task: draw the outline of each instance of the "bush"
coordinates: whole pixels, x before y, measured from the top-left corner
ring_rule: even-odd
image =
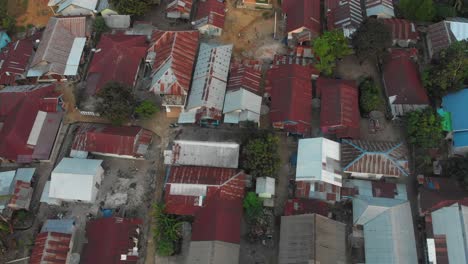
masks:
[[[135,113],[140,117],[145,119],[150,118],[159,111],[159,109],[156,105],[156,104],[151,101],[147,100],[144,100],[140,105],[135,108]]]
[[[257,196],[255,192],[248,192],[244,199],[243,204],[244,210],[245,208],[246,215],[249,220],[254,220],[260,216],[262,212],[263,207],[262,200]]]
[[[360,94],[359,97],[359,102],[360,108],[362,113],[370,113],[371,111],[378,110],[384,103],[380,93],[380,89],[371,78],[367,78],[360,84],[359,89]]]
[[[156,226],[153,231],[153,235],[156,247],[156,251],[158,255],[165,256],[169,256],[175,254],[175,244],[179,242],[182,237],[181,227],[182,223],[172,216],[164,213],[164,208],[165,208],[163,204],[155,204],[153,207],[153,216],[156,221]]]
[[[278,151],[279,147],[279,138],[271,133],[264,133],[266,134],[261,134],[256,137],[250,139],[246,145],[243,151],[243,165],[244,169],[254,177],[269,176],[274,176],[279,168],[280,163],[280,159]]]
[[[109,29],[106,24],[104,18],[101,16],[97,16],[94,21],[93,25],[93,29],[96,35],[96,42],[99,40],[102,33],[109,31]]]

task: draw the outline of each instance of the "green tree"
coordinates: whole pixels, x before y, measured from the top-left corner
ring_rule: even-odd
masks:
[[[153,231],[153,236],[155,243],[156,247],[156,251],[159,255],[164,256],[169,256],[175,254],[175,243],[178,243],[182,237],[182,222],[181,222],[172,216],[165,213],[164,212],[165,205],[161,204],[153,204],[153,217],[156,221],[156,225]]]
[[[141,103],[135,108],[135,112],[139,117],[147,119],[148,118],[150,118],[159,111],[159,109],[156,105],[156,104],[151,101],[147,100],[145,100]]]
[[[449,175],[448,176],[452,177],[458,181],[463,182],[466,189],[468,186],[468,157],[466,156],[455,156],[450,158],[442,163],[444,176],[445,175]]]
[[[93,25],[93,29],[96,34],[95,41],[96,39],[96,43],[99,40],[102,33],[109,31],[109,29],[106,24],[104,18],[101,16],[97,16],[94,21]]]
[[[435,18],[436,11],[433,0],[400,0],[399,4],[398,6],[405,18],[412,20],[421,21],[431,21]]]
[[[425,148],[431,148],[438,147],[441,142],[443,138],[443,132],[440,117],[433,112],[432,108],[425,108],[427,109],[414,111],[406,114],[407,130],[408,138],[408,142],[418,147]]]
[[[280,160],[278,152],[279,138],[275,136],[271,133],[265,133],[267,134],[249,140],[245,147],[243,151],[244,164],[244,168],[248,172],[254,177],[269,176],[274,176],[277,171],[279,167]]]
[[[314,40],[313,44],[313,48],[316,55],[319,59],[318,63],[316,65],[317,69],[327,75],[331,75],[333,70],[336,65],[336,60],[348,55],[352,53],[352,51],[349,47],[348,42],[342,31],[337,30],[330,31],[324,32],[324,34]]]
[[[243,201],[243,206],[245,210],[247,218],[250,220],[253,220],[260,216],[262,212],[263,208],[263,204],[261,199],[257,196],[255,192],[248,192]]]
[[[425,86],[431,95],[439,98],[450,92],[454,92],[463,88],[465,83],[468,79],[468,41],[464,40],[464,41],[455,42],[446,49],[441,51],[423,73],[422,78]]]
[[[380,93],[380,88],[377,86],[372,78],[367,78],[360,84],[359,89],[360,94],[359,97],[359,102],[362,113],[369,113],[372,111],[380,109],[384,103]]]
[[[353,47],[355,51],[357,56],[361,62],[365,61],[367,59],[379,59],[386,54],[388,49],[392,46],[392,38],[390,30],[387,26],[380,21],[373,18],[369,18],[363,22],[357,30],[353,33],[351,41]]]
[[[149,9],[151,4],[151,0],[111,0],[111,1],[113,5],[117,10],[120,14],[135,15],[140,16],[145,14]]]
[[[97,111],[104,117],[110,120],[114,124],[120,125],[130,118],[133,112],[135,105],[135,100],[133,92],[131,88],[123,84],[115,82],[108,82],[97,94],[98,102],[97,107]]]

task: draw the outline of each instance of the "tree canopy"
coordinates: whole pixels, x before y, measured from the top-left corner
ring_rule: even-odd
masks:
[[[387,26],[380,21],[373,18],[369,18],[363,22],[357,30],[353,33],[351,41],[353,47],[355,51],[357,56],[361,62],[367,59],[379,59],[386,53],[388,48],[392,47],[392,38],[390,30]]]
[[[378,110],[384,103],[383,99],[382,99],[379,86],[377,86],[372,78],[367,78],[363,81],[362,81],[359,87],[359,103],[362,113],[370,113],[371,111]]]
[[[156,226],[153,230],[153,237],[155,242],[156,248],[156,252],[161,256],[170,256],[176,253],[175,244],[181,240],[182,236],[182,222],[178,220],[172,216],[165,213],[164,212],[165,205],[161,204],[153,204],[153,217],[156,222]]]
[[[109,31],[109,29],[106,24],[104,18],[101,16],[97,16],[94,21],[93,25],[93,29],[96,34],[95,40],[96,42],[99,40],[102,33]]]
[[[265,133],[257,137],[251,138],[247,143],[243,150],[243,166],[246,171],[251,175],[255,177],[268,176],[274,176],[279,168],[280,159],[278,154],[279,142],[279,138],[271,133]]]
[[[97,106],[97,111],[104,117],[110,120],[114,124],[118,125],[123,123],[130,118],[133,112],[135,105],[135,100],[133,92],[131,87],[115,82],[108,82],[97,94],[98,103]]]
[[[156,105],[156,104],[151,101],[147,100],[145,100],[139,104],[135,109],[135,113],[140,117],[145,119],[150,118],[159,111],[159,109]]]
[[[140,16],[146,13],[149,9],[151,5],[151,0],[111,0],[111,1],[113,5],[117,10],[120,14],[135,15]]]
[[[338,30],[334,30],[332,31],[328,31],[313,41],[313,49],[316,55],[319,59],[318,63],[315,65],[317,69],[327,75],[331,75],[333,70],[336,65],[336,60],[342,58],[347,55],[351,54],[352,52],[348,45],[348,41],[342,32]]]
[[[425,108],[427,109],[414,111],[406,114],[407,127],[408,139],[409,143],[413,144],[418,147],[425,148],[431,148],[438,147],[441,142],[443,138],[443,132],[440,117],[433,112],[431,108]]]
[[[464,40],[464,41],[455,42],[448,48],[440,52],[424,72],[422,78],[426,88],[432,96],[441,97],[450,92],[458,91],[464,87],[464,83],[468,80],[468,41]]]
[[[463,156],[455,156],[450,158],[442,163],[444,176],[445,175],[450,176],[463,183],[466,189],[468,186],[468,158],[467,156],[461,157]]]
[[[402,13],[405,18],[412,20],[420,21],[424,21],[428,22],[433,20],[436,14],[436,9],[433,0],[400,0],[398,6]]]

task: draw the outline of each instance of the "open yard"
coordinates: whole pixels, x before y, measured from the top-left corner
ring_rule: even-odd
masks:
[[[8,0],[8,11],[9,15],[15,17],[17,22],[17,26],[24,26],[33,25],[37,27],[42,27],[46,25],[50,17],[53,16],[53,12],[51,10],[48,6],[48,0]]]

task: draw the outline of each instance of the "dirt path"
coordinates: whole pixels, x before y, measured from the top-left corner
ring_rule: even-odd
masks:
[[[24,26],[33,25],[37,27],[42,27],[46,25],[49,19],[53,14],[52,10],[48,6],[48,0],[8,0],[8,12],[15,16],[17,22],[17,26]]]

